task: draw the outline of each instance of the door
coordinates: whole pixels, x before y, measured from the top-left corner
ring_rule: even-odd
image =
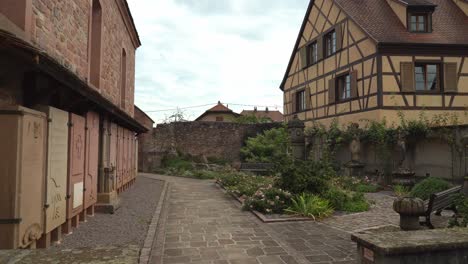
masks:
[[[45,233],[48,233],[55,229],[66,221],[66,213],[67,179],[68,169],[67,171],[68,155],[68,131],[69,113],[52,107],[46,107],[45,111],[48,115],[49,120],[48,139],[47,171],[46,200],[45,212],[46,218]]]
[[[99,115],[94,112],[88,112],[86,116],[86,127],[85,168],[85,174],[84,183],[85,187],[84,198],[84,207],[85,209],[93,205],[97,202],[97,189],[99,150]]]
[[[85,118],[71,113],[70,114],[69,143],[69,163],[67,205],[68,208],[67,213],[67,219],[70,219],[80,213],[83,209],[83,196],[84,186],[85,164],[85,125],[86,121]]]

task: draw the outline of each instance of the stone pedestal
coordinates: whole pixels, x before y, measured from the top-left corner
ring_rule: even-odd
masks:
[[[295,159],[304,160],[306,159],[305,146],[305,137],[304,130],[305,126],[303,121],[299,120],[296,115],[292,120],[288,122],[288,130],[290,138],[291,144],[291,149],[292,155]]]
[[[468,197],[468,177],[467,175],[464,179],[463,189],[462,191],[466,197],[467,195]]]
[[[415,172],[409,169],[405,168],[400,168],[398,169],[392,173],[392,182],[390,182],[394,185],[400,185],[409,187],[413,187],[415,185],[416,181],[415,176]]]
[[[400,198],[394,201],[393,207],[394,211],[400,215],[400,228],[406,231],[417,230],[421,229],[419,221],[419,216],[423,215],[426,211],[424,201],[418,198],[404,197],[406,198]]]
[[[363,177],[364,175],[364,170],[365,164],[357,161],[350,161],[344,165],[345,171],[345,176],[352,177]]]

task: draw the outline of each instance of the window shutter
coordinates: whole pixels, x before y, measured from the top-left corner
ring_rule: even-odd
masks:
[[[401,79],[402,91],[405,92],[414,92],[415,90],[415,73],[414,66],[413,62],[401,62],[400,68],[401,72]]]
[[[293,92],[291,97],[292,103],[292,109],[291,113],[296,113],[297,111],[297,93],[295,92]]]
[[[323,36],[319,36],[317,39],[317,60],[319,61],[323,59],[324,49],[323,40]]]
[[[301,48],[299,52],[300,52],[300,56],[301,60],[302,69],[306,68],[308,66],[307,63],[307,46],[305,46]]]
[[[458,90],[458,75],[457,71],[458,71],[457,67],[457,63],[445,63],[444,66],[444,84],[445,92],[457,92]]]
[[[335,78],[331,78],[333,79],[329,80],[329,87],[328,91],[329,99],[329,104],[331,104],[335,103],[336,99],[336,91],[335,82]]]
[[[357,72],[355,69],[353,72],[352,70],[350,74],[351,76],[351,97],[354,98],[358,97],[358,93],[357,76]]]
[[[312,108],[311,105],[311,100],[310,87],[306,87],[305,91],[306,101],[306,109],[308,109],[308,110]]]
[[[342,29],[342,25],[340,24],[335,27],[336,37],[336,48],[337,52],[341,50],[342,48],[343,42]]]

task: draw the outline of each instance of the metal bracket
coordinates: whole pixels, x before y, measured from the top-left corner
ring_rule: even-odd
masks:
[[[46,209],[47,209],[51,206],[49,204],[45,204],[44,207]]]
[[[12,219],[0,219],[0,224],[18,224],[22,222],[22,219],[20,218],[14,218]]]
[[[65,199],[67,200],[71,198],[71,195],[66,195]]]
[[[68,122],[67,124],[70,128],[71,126],[72,128],[73,124],[72,122]]]

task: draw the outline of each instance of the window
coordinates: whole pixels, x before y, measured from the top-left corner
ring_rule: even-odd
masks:
[[[338,96],[339,100],[345,100],[350,99],[352,95],[351,92],[351,75],[349,74],[347,75],[341,76],[337,78],[337,80]]]
[[[102,19],[102,11],[101,6],[99,0],[93,0],[91,19],[91,41],[90,46],[91,44],[90,51],[91,49],[90,56],[90,83],[99,89],[100,84],[101,62],[101,41]]]
[[[216,118],[216,122],[223,122],[224,121],[224,117],[220,116],[217,116]]]
[[[306,110],[306,96],[305,91],[301,91],[296,94],[296,112],[301,112],[305,110]]]
[[[328,57],[336,53],[336,46],[337,42],[336,37],[336,31],[334,30],[325,35],[325,53],[327,57]]]
[[[318,49],[317,42],[314,42],[307,47],[308,65],[312,65],[317,63],[318,61]]]
[[[439,68],[440,68],[439,64],[427,64],[417,63],[415,66],[415,75],[416,87],[416,91],[434,91],[439,90],[440,84],[440,72]]]
[[[424,13],[420,14],[410,14],[409,23],[409,30],[412,32],[422,32],[420,33],[426,32],[430,32],[429,19],[429,14],[425,14]]]
[[[126,92],[127,74],[127,69],[126,71],[127,66],[126,53],[125,49],[122,50],[121,61],[121,107],[125,109],[126,96]]]

